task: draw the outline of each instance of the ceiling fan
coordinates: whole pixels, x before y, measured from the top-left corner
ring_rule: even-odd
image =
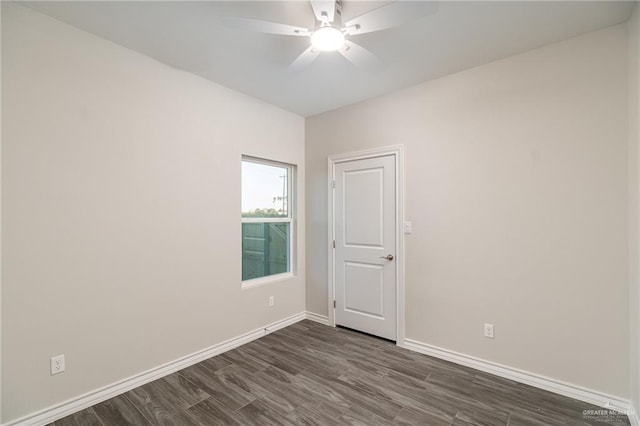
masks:
[[[310,37],[310,46],[299,55],[289,66],[289,70],[297,71],[311,64],[321,52],[328,52],[337,51],[354,65],[364,68],[376,68],[378,61],[377,57],[366,49],[350,40],[352,36],[383,30],[401,25],[407,22],[435,12],[437,8],[437,3],[421,1],[396,1],[361,15],[342,24],[342,0],[309,0],[316,19],[316,26],[311,29],[284,24],[254,19],[238,17],[222,17],[223,22],[227,27],[271,34]]]

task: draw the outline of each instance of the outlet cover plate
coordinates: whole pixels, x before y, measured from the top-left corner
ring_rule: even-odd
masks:
[[[484,326],[484,336],[488,338],[493,339],[494,337],[494,326],[493,324],[485,323]]]
[[[61,373],[65,371],[65,358],[64,354],[56,356],[55,356],[50,359],[50,369],[51,375],[55,375]]]

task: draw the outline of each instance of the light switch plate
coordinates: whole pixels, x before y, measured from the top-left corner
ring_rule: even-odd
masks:
[[[487,338],[494,339],[494,325],[489,323],[485,323],[484,326],[484,336]]]
[[[409,221],[405,221],[404,224],[404,233],[407,234],[411,234],[412,232],[412,223]]]

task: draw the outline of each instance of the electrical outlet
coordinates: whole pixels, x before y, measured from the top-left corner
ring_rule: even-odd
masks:
[[[269,307],[273,307],[275,303],[274,298],[274,296],[270,296],[268,299],[268,305]]]
[[[494,337],[494,326],[493,324],[485,323],[484,326],[484,336],[488,338],[493,339]]]
[[[50,373],[51,375],[55,375],[61,373],[65,371],[65,358],[64,354],[53,357],[51,358],[50,359]]]

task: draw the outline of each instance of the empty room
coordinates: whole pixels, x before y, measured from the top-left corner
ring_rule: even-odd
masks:
[[[340,0],[182,1],[1,1],[0,425],[335,425],[640,426],[640,4],[634,1],[387,1]]]

